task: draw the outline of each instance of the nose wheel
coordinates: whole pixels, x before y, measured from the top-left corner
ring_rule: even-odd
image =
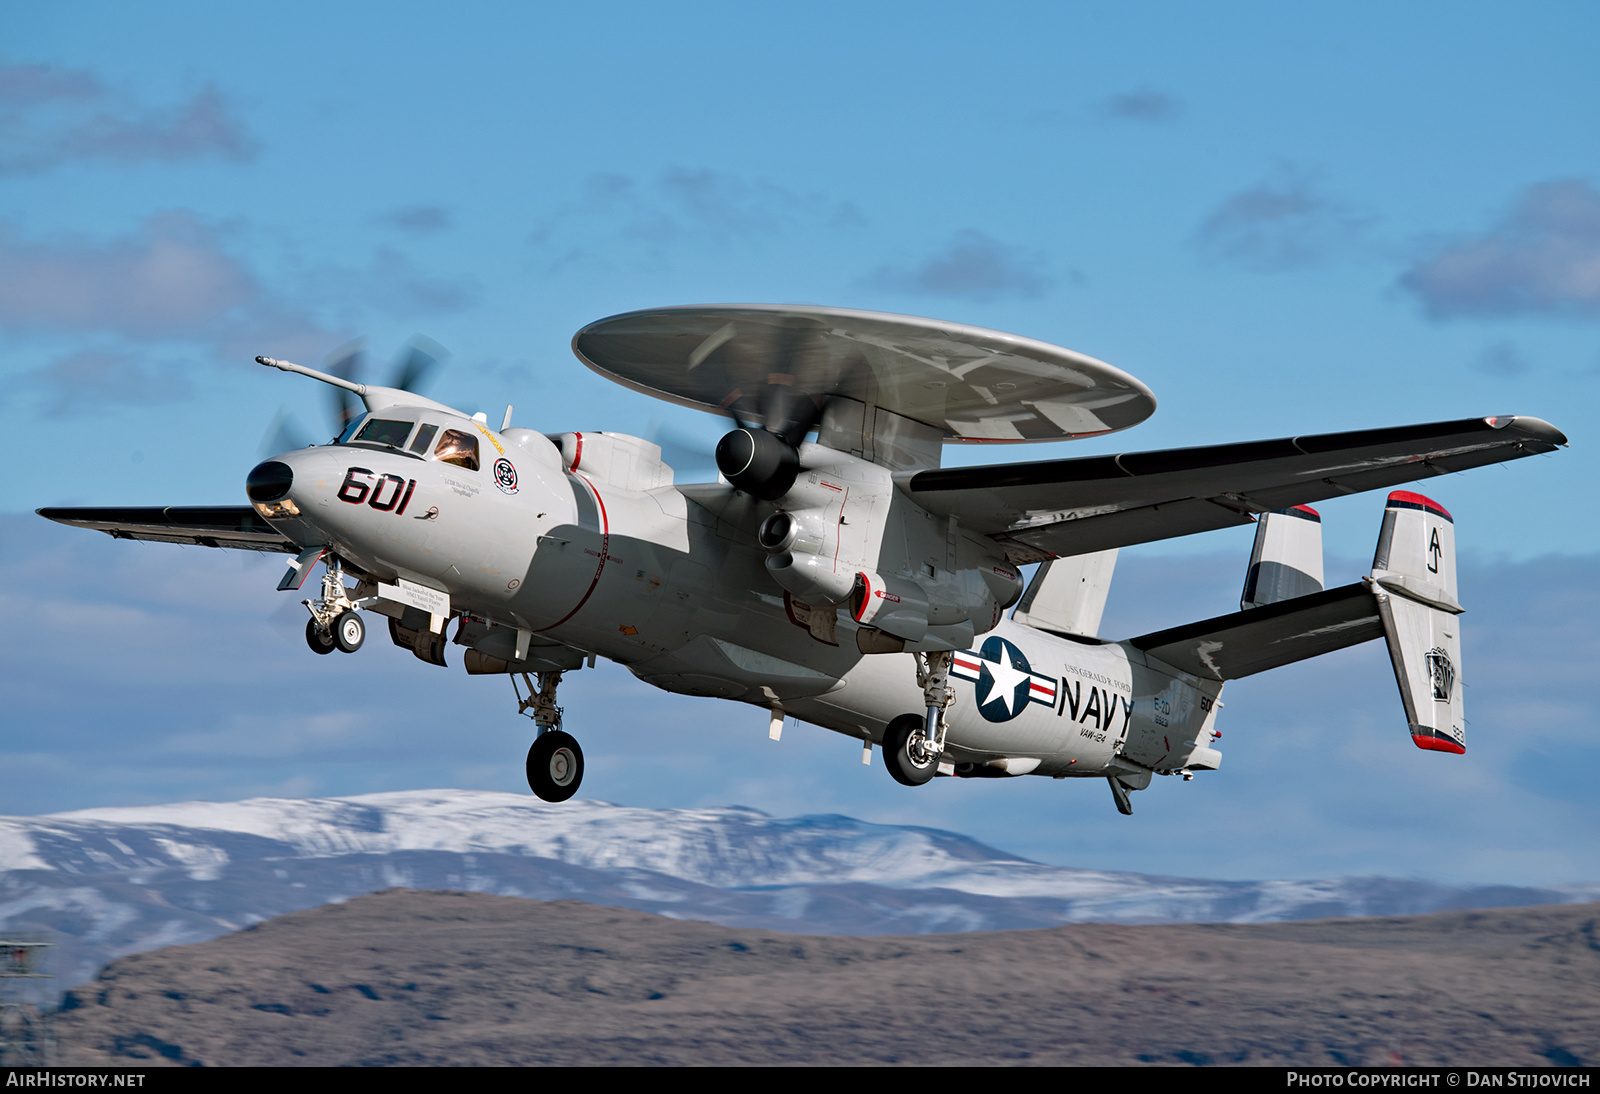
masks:
[[[584,762],[581,748],[575,738],[563,731],[553,730],[537,736],[529,751],[526,764],[526,772],[529,785],[534,794],[543,800],[551,802],[565,801],[574,795],[581,784]]]
[[[352,653],[359,649],[364,641],[365,627],[360,614],[354,610],[347,610],[336,619],[333,628],[333,638],[340,651]]]
[[[311,614],[306,627],[306,643],[317,654],[329,654],[335,649],[351,654],[363,646],[365,635],[364,621],[343,582],[344,576],[339,558],[329,555],[322,581],[322,595],[318,598],[301,601]]]
[[[336,642],[332,632],[319,626],[315,617],[307,620],[305,632],[307,644],[312,651],[320,655],[330,654],[336,647]]]

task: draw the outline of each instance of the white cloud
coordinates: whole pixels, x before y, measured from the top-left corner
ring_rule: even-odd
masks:
[[[615,173],[595,173],[583,180],[581,196],[538,224],[528,239],[537,248],[560,251],[559,265],[591,258],[591,242],[597,230],[645,248],[658,257],[669,247],[686,245],[715,246],[772,238],[794,230],[846,230],[860,227],[866,222],[855,206],[814,193],[801,193],[777,183],[714,170],[673,167],[648,182]]]
[[[440,314],[464,310],[476,302],[479,286],[474,279],[437,276],[419,269],[411,258],[391,247],[379,246],[366,267],[323,266],[310,271],[305,279],[306,287],[319,298],[339,301],[346,305],[361,302],[396,316],[404,317],[416,314]]]
[[[153,216],[132,233],[103,241],[69,235],[29,240],[14,226],[0,221],[0,328],[14,335],[42,337],[53,346],[49,363],[12,379],[12,392],[39,394],[44,410],[57,413],[88,403],[121,402],[137,405],[170,402],[190,391],[187,373],[173,358],[194,357],[192,350],[174,354],[175,343],[200,349],[200,358],[244,363],[261,353],[290,358],[320,355],[341,338],[323,328],[309,311],[263,289],[250,268],[225,248],[220,233],[185,211]],[[412,273],[400,259],[386,264],[386,273]],[[424,278],[412,287],[419,296],[435,290]],[[160,344],[164,358],[150,356]],[[68,349],[56,348],[67,335]]]
[[[23,240],[14,226],[0,224],[0,325],[14,331],[111,331],[140,339],[192,334],[227,313],[256,299],[261,291],[243,265],[222,251],[215,233],[186,212],[174,212],[150,218],[136,233],[103,244],[73,236],[43,242]]]
[[[1583,180],[1570,179],[1533,184],[1521,193],[1509,211],[1482,233],[1458,237],[1443,244],[1401,276],[1400,285],[1417,296],[1433,318],[1475,316],[1496,317],[1535,314],[1600,317],[1600,192]]]
[[[1324,194],[1311,173],[1291,166],[1282,170],[1277,178],[1239,192],[1224,200],[1201,224],[1194,241],[1201,252],[1211,258],[1265,273],[1285,272],[1313,266],[1341,249],[1365,227],[1366,219]]]
[[[882,266],[867,279],[874,286],[891,290],[982,301],[1005,297],[1037,298],[1053,283],[1048,258],[1041,252],[1002,243],[975,229],[967,229],[956,234],[945,247],[924,259],[904,266]]]
[[[445,208],[435,205],[420,205],[395,210],[381,218],[387,223],[408,232],[418,234],[428,234],[448,230],[454,226],[452,214]]]
[[[214,156],[238,162],[252,159],[258,148],[215,86],[207,84],[175,109],[150,109],[126,94],[110,89],[94,73],[30,64],[0,65],[0,175],[36,174],[70,162],[96,160],[128,164],[149,161],[173,162]]]
[[[1515,346],[1508,342],[1497,342],[1487,346],[1476,362],[1478,370],[1489,375],[1507,378],[1523,375],[1531,366]]]
[[[109,404],[134,405],[161,405],[185,398],[191,393],[192,385],[184,369],[175,363],[149,361],[141,354],[100,350],[86,350],[64,354],[55,358],[42,368],[22,374],[11,385],[12,391],[35,391],[43,396],[42,409],[49,414],[71,414]]]
[[[1112,96],[1100,103],[1100,113],[1108,119],[1149,123],[1170,121],[1180,112],[1180,103],[1169,95],[1147,88]]]

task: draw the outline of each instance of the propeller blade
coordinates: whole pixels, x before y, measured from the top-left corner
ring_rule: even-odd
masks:
[[[310,446],[314,443],[297,419],[285,408],[281,408],[262,437],[259,448],[263,458]]]
[[[825,383],[830,378],[818,374],[821,366],[814,352],[816,326],[810,321],[793,319],[783,325],[774,340],[771,369],[762,400],[762,420],[767,431],[776,435],[791,447],[795,447],[820,423],[821,407],[818,401],[804,386]]]
[[[358,341],[350,343],[334,352],[325,371],[340,378],[359,383],[364,369],[364,344]],[[351,391],[329,385],[336,429],[335,437],[341,436],[353,421],[363,413],[363,406]]]
[[[743,330],[729,322],[699,342],[688,354],[685,366],[697,376],[696,386],[706,392],[725,391],[718,408],[731,419],[732,429],[717,443],[714,462],[725,479],[742,491],[767,502],[782,497],[792,485],[799,468],[799,446],[821,422],[826,395],[837,388],[839,365],[832,361],[818,321],[803,315],[779,316],[774,323]]]
[[[449,352],[436,342],[419,334],[412,338],[396,363],[393,380],[388,386],[416,393],[426,378],[450,356]]]
[[[660,446],[662,459],[678,475],[687,476],[694,471],[709,471],[714,474],[717,469],[714,453],[716,441],[678,429],[664,422],[655,421],[646,434],[646,439]]]

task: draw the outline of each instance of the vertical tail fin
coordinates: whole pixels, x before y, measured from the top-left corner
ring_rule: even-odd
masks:
[[[1280,602],[1324,590],[1321,515],[1306,505],[1289,509],[1262,514],[1258,520],[1255,541],[1240,604],[1242,610]]]
[[[1116,548],[1110,550],[1056,559],[1043,563],[1024,593],[1013,615],[1014,621],[1043,630],[1096,638],[1101,621],[1118,553]]]
[[[1376,598],[1413,740],[1419,748],[1456,753],[1465,752],[1459,619],[1462,608],[1457,600],[1453,517],[1437,503],[1419,494],[1398,490],[1389,496],[1370,579]]]

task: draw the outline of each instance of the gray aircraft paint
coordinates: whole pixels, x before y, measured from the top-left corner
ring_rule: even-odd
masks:
[[[860,654],[849,613],[839,610],[839,646],[825,645],[791,622],[759,548],[717,532],[730,525],[671,485],[640,492],[564,468],[558,446],[543,435],[518,430],[513,441],[470,421],[433,413],[416,415],[431,423],[480,434],[479,470],[349,446],[324,446],[275,457],[293,468],[302,519],[279,524],[293,538],[323,541],[376,575],[401,577],[448,591],[455,611],[617,661],[651,684],[673,691],[738,699],[876,742],[888,722],[923,705],[910,654]],[[1144,655],[1121,644],[1085,645],[1003,619],[991,631],[1020,649],[1035,672],[1055,680],[1053,704],[1028,703],[1013,717],[996,723],[978,715],[976,683],[957,682],[946,753],[955,764],[1021,757],[1038,760],[1037,775],[1104,776],[1135,768],[1184,769],[1206,716],[1198,701],[1221,690],[1146,664]],[[869,506],[844,510],[859,516],[862,546],[891,537],[909,557],[946,559],[945,525],[901,500],[876,520]],[[403,515],[338,498],[350,467],[417,482]],[[517,492],[509,495],[492,485],[491,459],[508,458],[516,470]],[[396,419],[408,413],[397,406],[382,413]]]

